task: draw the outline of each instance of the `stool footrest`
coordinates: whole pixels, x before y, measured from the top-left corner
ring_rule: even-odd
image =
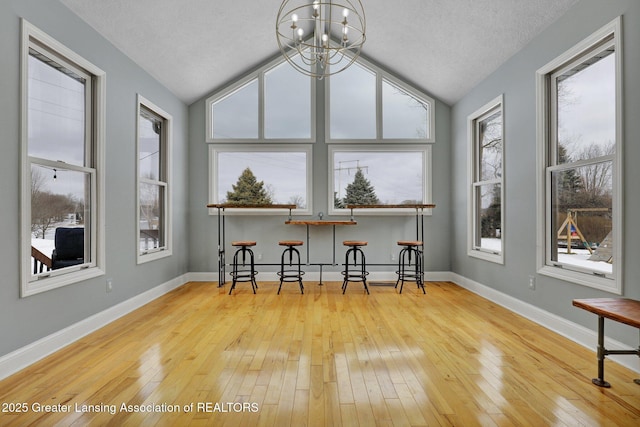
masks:
[[[422,245],[422,241],[398,241],[398,245],[403,246],[403,247],[400,251],[398,261],[398,269],[396,273],[398,277],[395,285],[396,289],[400,283],[399,293],[402,293],[404,281],[415,282],[418,288],[422,289],[424,295],[426,293],[424,285],[423,252],[418,248]]]

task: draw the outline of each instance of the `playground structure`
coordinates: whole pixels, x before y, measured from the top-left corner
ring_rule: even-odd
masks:
[[[594,248],[592,248],[592,244],[587,241],[577,224],[577,212],[609,212],[611,208],[573,208],[567,210],[567,216],[565,220],[559,228],[557,234],[557,241],[566,240],[567,254],[571,254],[573,243],[573,241],[580,242],[582,248],[587,249],[592,256],[594,253]],[[606,239],[609,238],[610,232]]]

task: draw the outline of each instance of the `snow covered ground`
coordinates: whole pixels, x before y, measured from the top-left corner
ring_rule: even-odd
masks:
[[[558,261],[559,263],[571,265],[577,267],[604,273],[611,274],[613,271],[613,264],[605,262],[594,261],[590,261],[589,258],[591,255],[587,249],[571,249],[571,254],[567,254],[567,248],[558,248]],[[491,250],[501,251],[501,244],[500,239],[492,238],[482,238],[482,247]]]
[[[591,255],[587,249],[571,249],[571,254],[567,254],[566,248],[558,248],[558,262],[599,272],[611,274],[613,271],[613,264],[599,261],[590,261],[589,258]]]

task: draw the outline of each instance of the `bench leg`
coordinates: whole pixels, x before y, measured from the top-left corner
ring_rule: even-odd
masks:
[[[597,348],[598,368],[598,378],[592,379],[592,383],[598,386],[606,388],[610,388],[611,384],[604,380],[604,361],[606,353],[606,350],[604,346],[604,316],[598,316],[598,344]]]
[[[634,383],[640,385],[640,379],[633,379]],[[637,354],[639,358],[640,356],[640,343],[637,350]],[[640,328],[639,330],[639,343],[640,341]]]

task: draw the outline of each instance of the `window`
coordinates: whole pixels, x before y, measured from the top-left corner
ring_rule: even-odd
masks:
[[[469,116],[468,122],[469,134],[470,193],[469,200],[469,225],[468,229],[469,243],[469,255],[499,263],[503,263],[503,235],[504,231],[503,202],[503,149],[504,145],[503,132],[503,101],[501,95]]]
[[[209,149],[210,191],[210,200],[214,203],[261,204],[294,204],[298,206],[297,213],[311,214],[311,146],[290,144],[270,145],[259,145],[211,145]]]
[[[257,139],[259,134],[258,113],[258,78],[253,80],[238,88],[226,96],[216,101],[211,103],[211,110],[213,139]]]
[[[170,191],[171,125],[172,121],[171,116],[138,94],[138,126],[137,131],[138,175],[137,199],[138,203],[137,230],[137,243],[138,263],[144,262],[171,255],[171,214]]]
[[[319,157],[322,167],[328,169],[329,214],[349,214],[343,207],[349,181],[357,175],[360,183],[369,180],[375,188],[378,204],[431,204],[431,147],[424,144],[434,142],[434,117],[435,101],[361,58],[347,69],[320,82],[297,71],[280,57],[207,99],[207,140],[209,146],[210,203],[229,202],[251,204],[297,204],[296,214],[311,214],[312,188],[328,188],[320,183],[312,183],[311,156],[316,138],[316,89],[324,87],[323,102],[324,114],[317,114],[323,128],[318,134],[323,143],[333,143],[327,165],[324,155]],[[384,213],[416,213],[412,208],[385,209]],[[381,214],[381,209],[358,212]],[[363,143],[358,148],[345,143]],[[253,213],[270,214],[263,210],[257,210]]]
[[[387,148],[380,146],[358,146],[334,145],[329,148],[330,169],[329,174],[330,186],[329,214],[345,213],[347,204],[379,204],[394,205],[431,203],[431,145],[404,146],[400,145]],[[405,211],[404,209],[384,209],[384,211],[373,209],[369,213],[397,213]],[[407,213],[414,213],[414,210],[406,209]],[[357,212],[367,213],[365,209]]]
[[[331,139],[342,140],[365,139],[376,140],[376,74],[357,63],[353,63],[350,68],[332,76],[329,83],[331,88],[330,105],[330,133]]]
[[[313,94],[314,80],[298,72],[286,62],[279,60],[267,65],[251,75],[209,98],[206,103],[207,113],[207,142],[250,142],[273,141],[313,142],[315,135],[315,98]]]
[[[361,58],[346,70],[334,75],[326,82],[328,99],[326,115],[328,119],[327,134],[332,142],[384,142],[388,143],[409,142],[434,142],[434,113],[435,103],[431,98],[410,87]],[[346,56],[343,61],[351,60]]]
[[[620,193],[621,187],[622,142],[621,137],[621,82],[620,17],[560,57],[538,71],[537,78],[539,110],[539,174],[541,207],[538,228],[543,250],[539,255],[540,269],[542,273],[611,292],[621,293],[622,230]]]
[[[104,92],[105,76],[103,72],[23,19],[22,24],[22,182],[22,271],[21,295],[25,297],[103,274],[104,255],[103,214],[104,210],[103,191]]]

